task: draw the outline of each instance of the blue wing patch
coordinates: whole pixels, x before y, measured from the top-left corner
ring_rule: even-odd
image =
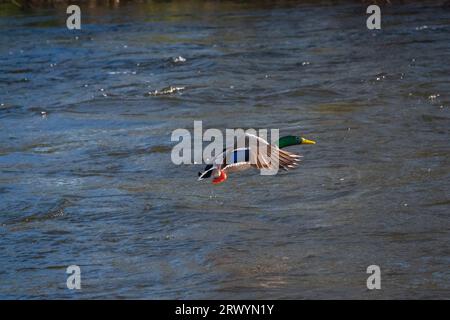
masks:
[[[246,149],[236,150],[233,153],[230,160],[231,160],[231,162],[230,164],[241,162],[249,162],[250,160],[250,151],[247,147]]]

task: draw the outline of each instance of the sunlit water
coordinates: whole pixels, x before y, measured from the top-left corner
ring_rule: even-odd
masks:
[[[82,31],[68,31],[65,26],[65,8],[24,12],[1,8],[0,31],[0,298],[449,298],[450,288],[450,197],[450,117],[449,113],[450,9],[435,1],[382,7],[382,31],[367,31],[365,5],[288,4],[260,6],[227,2],[199,2],[121,6],[117,9],[82,8]],[[232,175],[226,183],[214,187],[210,182],[197,182],[197,172],[204,166],[175,166],[171,161],[171,132],[177,128],[192,129],[194,120],[203,120],[204,128],[279,128],[282,134],[300,134],[319,142],[313,146],[296,146],[289,149],[305,156],[299,169],[272,177],[249,173]],[[71,291],[66,288],[66,267],[76,263],[82,270],[82,291]],[[374,263],[382,268],[382,290],[368,291],[366,268]],[[171,94],[151,94],[169,86],[185,88]],[[173,61],[181,55],[186,61]]]

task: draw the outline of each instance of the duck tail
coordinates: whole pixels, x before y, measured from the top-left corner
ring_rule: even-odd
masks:
[[[211,176],[212,172],[214,169],[213,165],[210,164],[205,167],[205,171],[203,172],[198,172],[198,177],[199,175],[198,181],[200,181]]]

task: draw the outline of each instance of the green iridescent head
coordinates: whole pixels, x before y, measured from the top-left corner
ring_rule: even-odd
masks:
[[[290,135],[288,136],[284,136],[279,139],[279,143],[278,144],[279,148],[281,148],[293,145],[306,144],[314,144],[317,142],[310,140],[306,139],[300,136],[296,136]]]

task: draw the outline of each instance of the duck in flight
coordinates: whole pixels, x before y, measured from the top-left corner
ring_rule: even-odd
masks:
[[[212,163],[207,165],[203,172],[198,173],[199,177],[198,180],[203,180],[207,178],[213,177],[212,184],[218,184],[224,182],[228,177],[228,173],[247,170],[251,168],[264,169],[270,169],[273,165],[270,159],[271,152],[278,152],[278,168],[286,171],[297,166],[301,156],[284,150],[279,149],[293,145],[306,144],[314,144],[317,142],[298,136],[289,135],[281,137],[278,141],[277,145],[271,145],[266,140],[246,132],[245,136],[246,140],[253,139],[257,142],[257,145],[251,143],[249,147],[224,149],[222,153],[216,156],[212,159]],[[264,151],[261,150],[260,146],[264,146]]]

